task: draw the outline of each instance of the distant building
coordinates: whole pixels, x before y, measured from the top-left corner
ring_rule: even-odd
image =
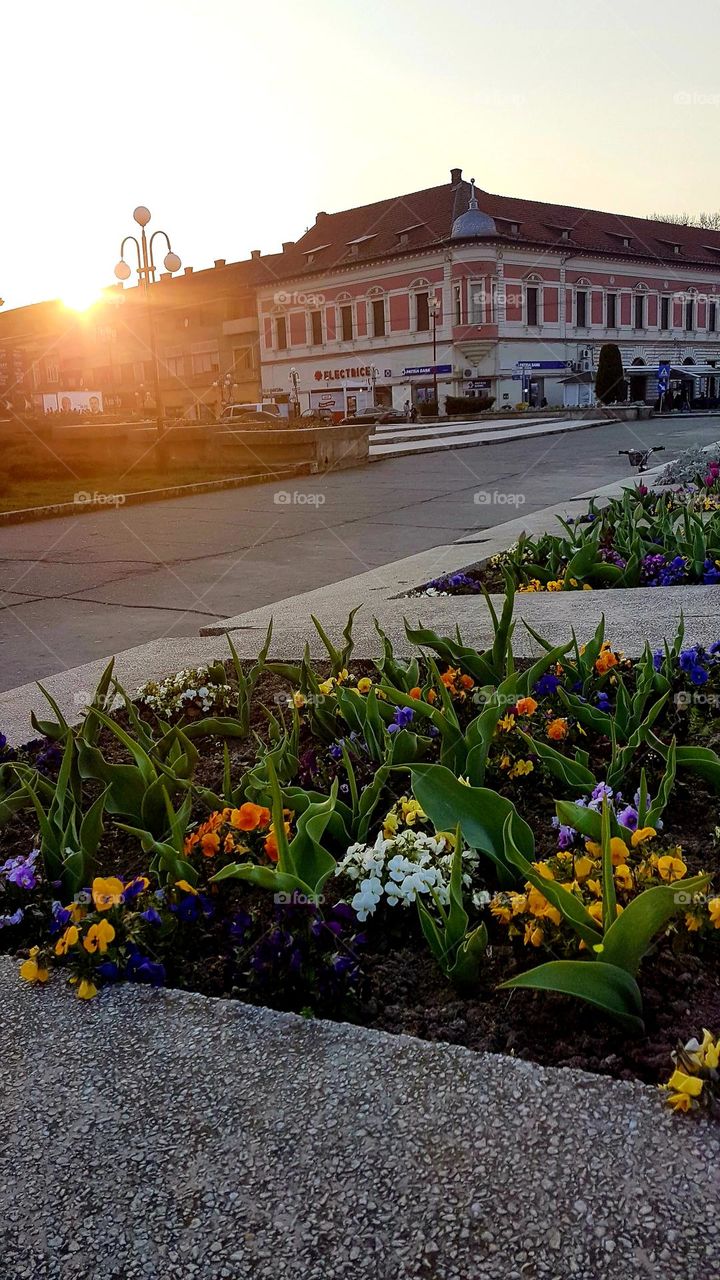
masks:
[[[432,397],[434,365],[441,404],[445,395],[492,395],[500,408],[520,402],[562,404],[566,378],[595,371],[600,345],[610,340],[621,348],[630,398],[655,400],[659,362],[671,364],[671,393],[696,403],[720,395],[720,232],[496,195],[474,188],[453,168],[450,183],[334,214],[318,213],[313,227],[272,261],[276,279],[258,288],[263,388],[297,386],[302,406],[350,406],[374,393],[378,403],[401,406]],[[590,400],[587,378],[571,385],[569,400]],[[435,356],[432,342],[433,304],[437,303]]]

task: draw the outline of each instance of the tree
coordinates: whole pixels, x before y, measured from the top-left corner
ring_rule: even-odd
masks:
[[[601,349],[599,356],[595,387],[597,399],[604,404],[615,403],[625,398],[625,383],[623,373],[622,357],[618,346],[614,344],[604,344]]]
[[[675,225],[698,227],[703,229],[720,230],[720,212],[710,213],[703,212],[698,214],[678,213],[664,214],[654,213],[650,215],[650,220]]]

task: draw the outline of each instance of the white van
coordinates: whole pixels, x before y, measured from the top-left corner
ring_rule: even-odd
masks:
[[[241,421],[254,416],[263,416],[282,417],[280,407],[274,402],[264,402],[229,404],[224,407],[219,419],[220,422],[231,422],[237,420]]]

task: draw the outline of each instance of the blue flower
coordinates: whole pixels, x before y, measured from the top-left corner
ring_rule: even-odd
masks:
[[[140,918],[149,924],[158,925],[162,925],[162,918],[158,912],[151,906],[141,913]]]
[[[561,683],[561,679],[556,675],[550,673],[546,673],[537,681],[534,687],[534,693],[540,697],[550,696],[555,693],[558,687]]]
[[[387,733],[394,733],[408,726],[412,721],[414,717],[414,712],[412,708],[408,707],[396,707],[393,721],[388,726]]]
[[[612,704],[608,695],[604,690],[597,693],[596,702],[597,708],[603,712],[607,713],[612,710]]]

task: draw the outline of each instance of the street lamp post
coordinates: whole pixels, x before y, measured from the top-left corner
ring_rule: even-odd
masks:
[[[114,273],[117,279],[124,282],[129,279],[132,273],[131,268],[124,258],[125,247],[129,240],[135,245],[138,265],[137,270],[144,292],[147,313],[154,384],[156,417],[158,435],[163,436],[164,424],[160,384],[160,377],[154,319],[150,289],[150,284],[155,282],[156,272],[153,249],[153,243],[157,235],[163,237],[168,248],[163,263],[167,271],[172,274],[181,268],[181,260],[173,251],[167,233],[161,230],[154,231],[148,239],[146,229],[151,217],[150,211],[144,206],[138,206],[133,213],[134,219],[141,229],[140,241],[133,235],[128,235],[122,240],[120,258]]]
[[[291,391],[294,408],[293,417],[300,417],[299,373],[296,367],[291,367],[289,374],[291,386]]]
[[[220,398],[220,405],[221,411],[225,404],[232,401],[232,394],[236,384],[234,377],[232,372],[228,371],[223,378],[215,380],[212,385],[218,389]]]
[[[432,349],[433,397],[435,405],[435,412],[439,413],[437,370],[437,317],[440,310],[440,301],[433,292],[428,300],[428,304],[432,325]]]
[[[372,402],[372,407],[376,408],[376,383],[379,376],[379,369],[373,365],[370,369],[370,375]]]

